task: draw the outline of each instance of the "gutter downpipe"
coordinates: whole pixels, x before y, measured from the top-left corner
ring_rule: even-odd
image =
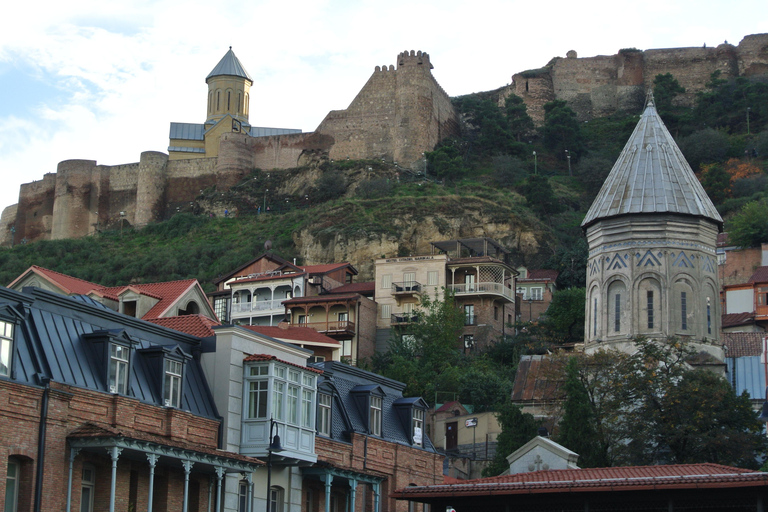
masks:
[[[50,378],[38,373],[38,378],[44,386],[41,403],[38,443],[35,487],[34,512],[40,512],[41,506],[44,471],[45,455],[45,447],[47,424],[48,409],[50,386]]]

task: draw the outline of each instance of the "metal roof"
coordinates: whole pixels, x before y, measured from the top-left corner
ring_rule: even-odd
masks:
[[[252,127],[247,132],[250,136],[255,137],[273,136],[280,135],[292,134],[297,133],[302,133],[301,129],[276,128],[266,127]]]
[[[192,140],[197,140],[201,141],[204,140],[204,135],[205,127],[203,124],[170,122],[170,126],[169,139]]]
[[[582,224],[584,229],[601,219],[627,214],[648,213],[672,213],[707,218],[717,223],[721,229],[723,221],[658,114],[651,97],[642,116],[588,212]]]
[[[252,79],[230,47],[228,51],[206,78],[206,82],[212,77],[225,75],[241,77],[246,79],[253,83]]]

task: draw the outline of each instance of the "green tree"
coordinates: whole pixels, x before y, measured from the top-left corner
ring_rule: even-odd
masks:
[[[556,198],[548,179],[544,176],[533,174],[535,175],[529,175],[522,189],[522,192],[526,199],[529,207],[540,215],[546,216],[558,213],[564,210],[564,206]]]
[[[575,167],[575,174],[584,186],[584,202],[588,205],[590,205],[600,190],[613,167],[614,161],[602,155],[592,155],[590,154],[580,159],[578,163]]]
[[[687,110],[675,105],[675,98],[680,94],[684,94],[686,91],[673,76],[671,73],[657,75],[654,80],[654,98],[657,110],[669,130],[673,133],[677,133],[683,112]]]
[[[509,402],[500,408],[496,415],[503,430],[497,438],[496,453],[490,464],[483,471],[483,476],[496,476],[509,468],[506,457],[532,439],[537,435],[540,424],[533,416],[527,413],[523,413],[520,407]]]
[[[459,145],[458,141],[450,140],[442,142],[440,146],[433,151],[425,153],[429,167],[429,173],[441,179],[452,181],[459,180],[465,174],[464,159],[459,149]]]
[[[584,337],[585,313],[585,288],[570,288],[557,291],[554,295],[552,302],[546,312],[542,322],[545,328],[551,332],[551,341],[561,343],[574,343],[583,341]]]
[[[513,187],[529,174],[528,166],[523,161],[516,157],[508,155],[493,156],[491,160],[494,171],[492,177],[496,184],[503,187]]]
[[[604,467],[609,464],[596,430],[595,417],[587,390],[581,381],[579,369],[579,358],[573,357],[568,360],[566,367],[566,377],[564,386],[565,400],[563,404],[563,416],[559,423],[555,441],[580,455],[578,463],[580,467]]]
[[[547,103],[543,106],[545,114],[544,124],[540,129],[546,147],[554,153],[561,160],[565,159],[565,149],[577,155],[583,153],[583,138],[581,132],[581,126],[574,111],[562,100],[555,100]]]
[[[768,242],[768,205],[768,200],[763,199],[759,201],[752,201],[743,206],[740,212],[732,217],[728,223],[728,230],[729,240],[731,244],[745,248],[758,246],[762,243]]]
[[[524,137],[534,131],[534,125],[533,121],[527,112],[527,107],[522,98],[516,95],[512,94],[505,99],[505,115],[508,125],[510,134],[517,142],[521,142]]]
[[[705,164],[701,166],[701,171],[699,174],[699,180],[710,198],[715,205],[720,204],[730,196],[731,177],[721,164],[716,163],[714,164]]]
[[[729,149],[729,141],[727,135],[717,130],[711,128],[707,128],[693,133],[679,141],[679,148],[691,167],[695,172],[700,170],[700,165],[705,164],[719,162],[723,161],[727,157]]]

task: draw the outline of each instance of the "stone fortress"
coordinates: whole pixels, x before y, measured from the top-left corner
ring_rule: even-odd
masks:
[[[123,224],[138,226],[165,219],[197,198],[200,191],[214,186],[220,191],[228,190],[255,169],[288,169],[325,159],[382,159],[407,168],[421,168],[424,152],[432,150],[442,139],[459,134],[459,120],[448,95],[432,76],[430,56],[425,52],[406,51],[397,56],[397,65],[379,66],[346,110],[331,111],[314,132],[302,133],[297,130],[255,127],[249,124],[252,79],[230,48],[206,79],[208,85],[206,121],[201,124],[171,123],[168,153],[143,152],[138,163],[106,166],[91,160],[69,160],[59,163],[56,173],[45,174],[41,180],[21,185],[18,204],[7,207],[0,218],[0,244],[6,246],[24,240],[76,238]],[[736,47],[726,43],[713,48],[706,47],[648,50],[622,50],[616,55],[578,58],[573,50],[564,58],[555,58],[543,68],[515,74],[511,85],[499,89],[499,102],[512,93],[523,98],[534,121],[543,122],[543,104],[554,99],[565,99],[583,120],[623,111],[640,112],[646,93],[657,74],[671,72],[687,91],[682,101],[691,102],[697,90],[702,90],[714,70],[720,70],[723,77],[768,75],[768,34],[747,35]]]

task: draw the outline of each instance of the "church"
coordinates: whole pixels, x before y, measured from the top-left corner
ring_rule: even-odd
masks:
[[[723,361],[723,354],[719,337],[721,317],[716,254],[716,239],[723,226],[722,219],[664,124],[650,95],[639,122],[581,224],[588,241],[589,253],[586,273],[585,344],[587,353],[602,349],[615,349],[631,352],[634,338],[641,336],[656,339],[679,337],[691,341],[696,349]]]

